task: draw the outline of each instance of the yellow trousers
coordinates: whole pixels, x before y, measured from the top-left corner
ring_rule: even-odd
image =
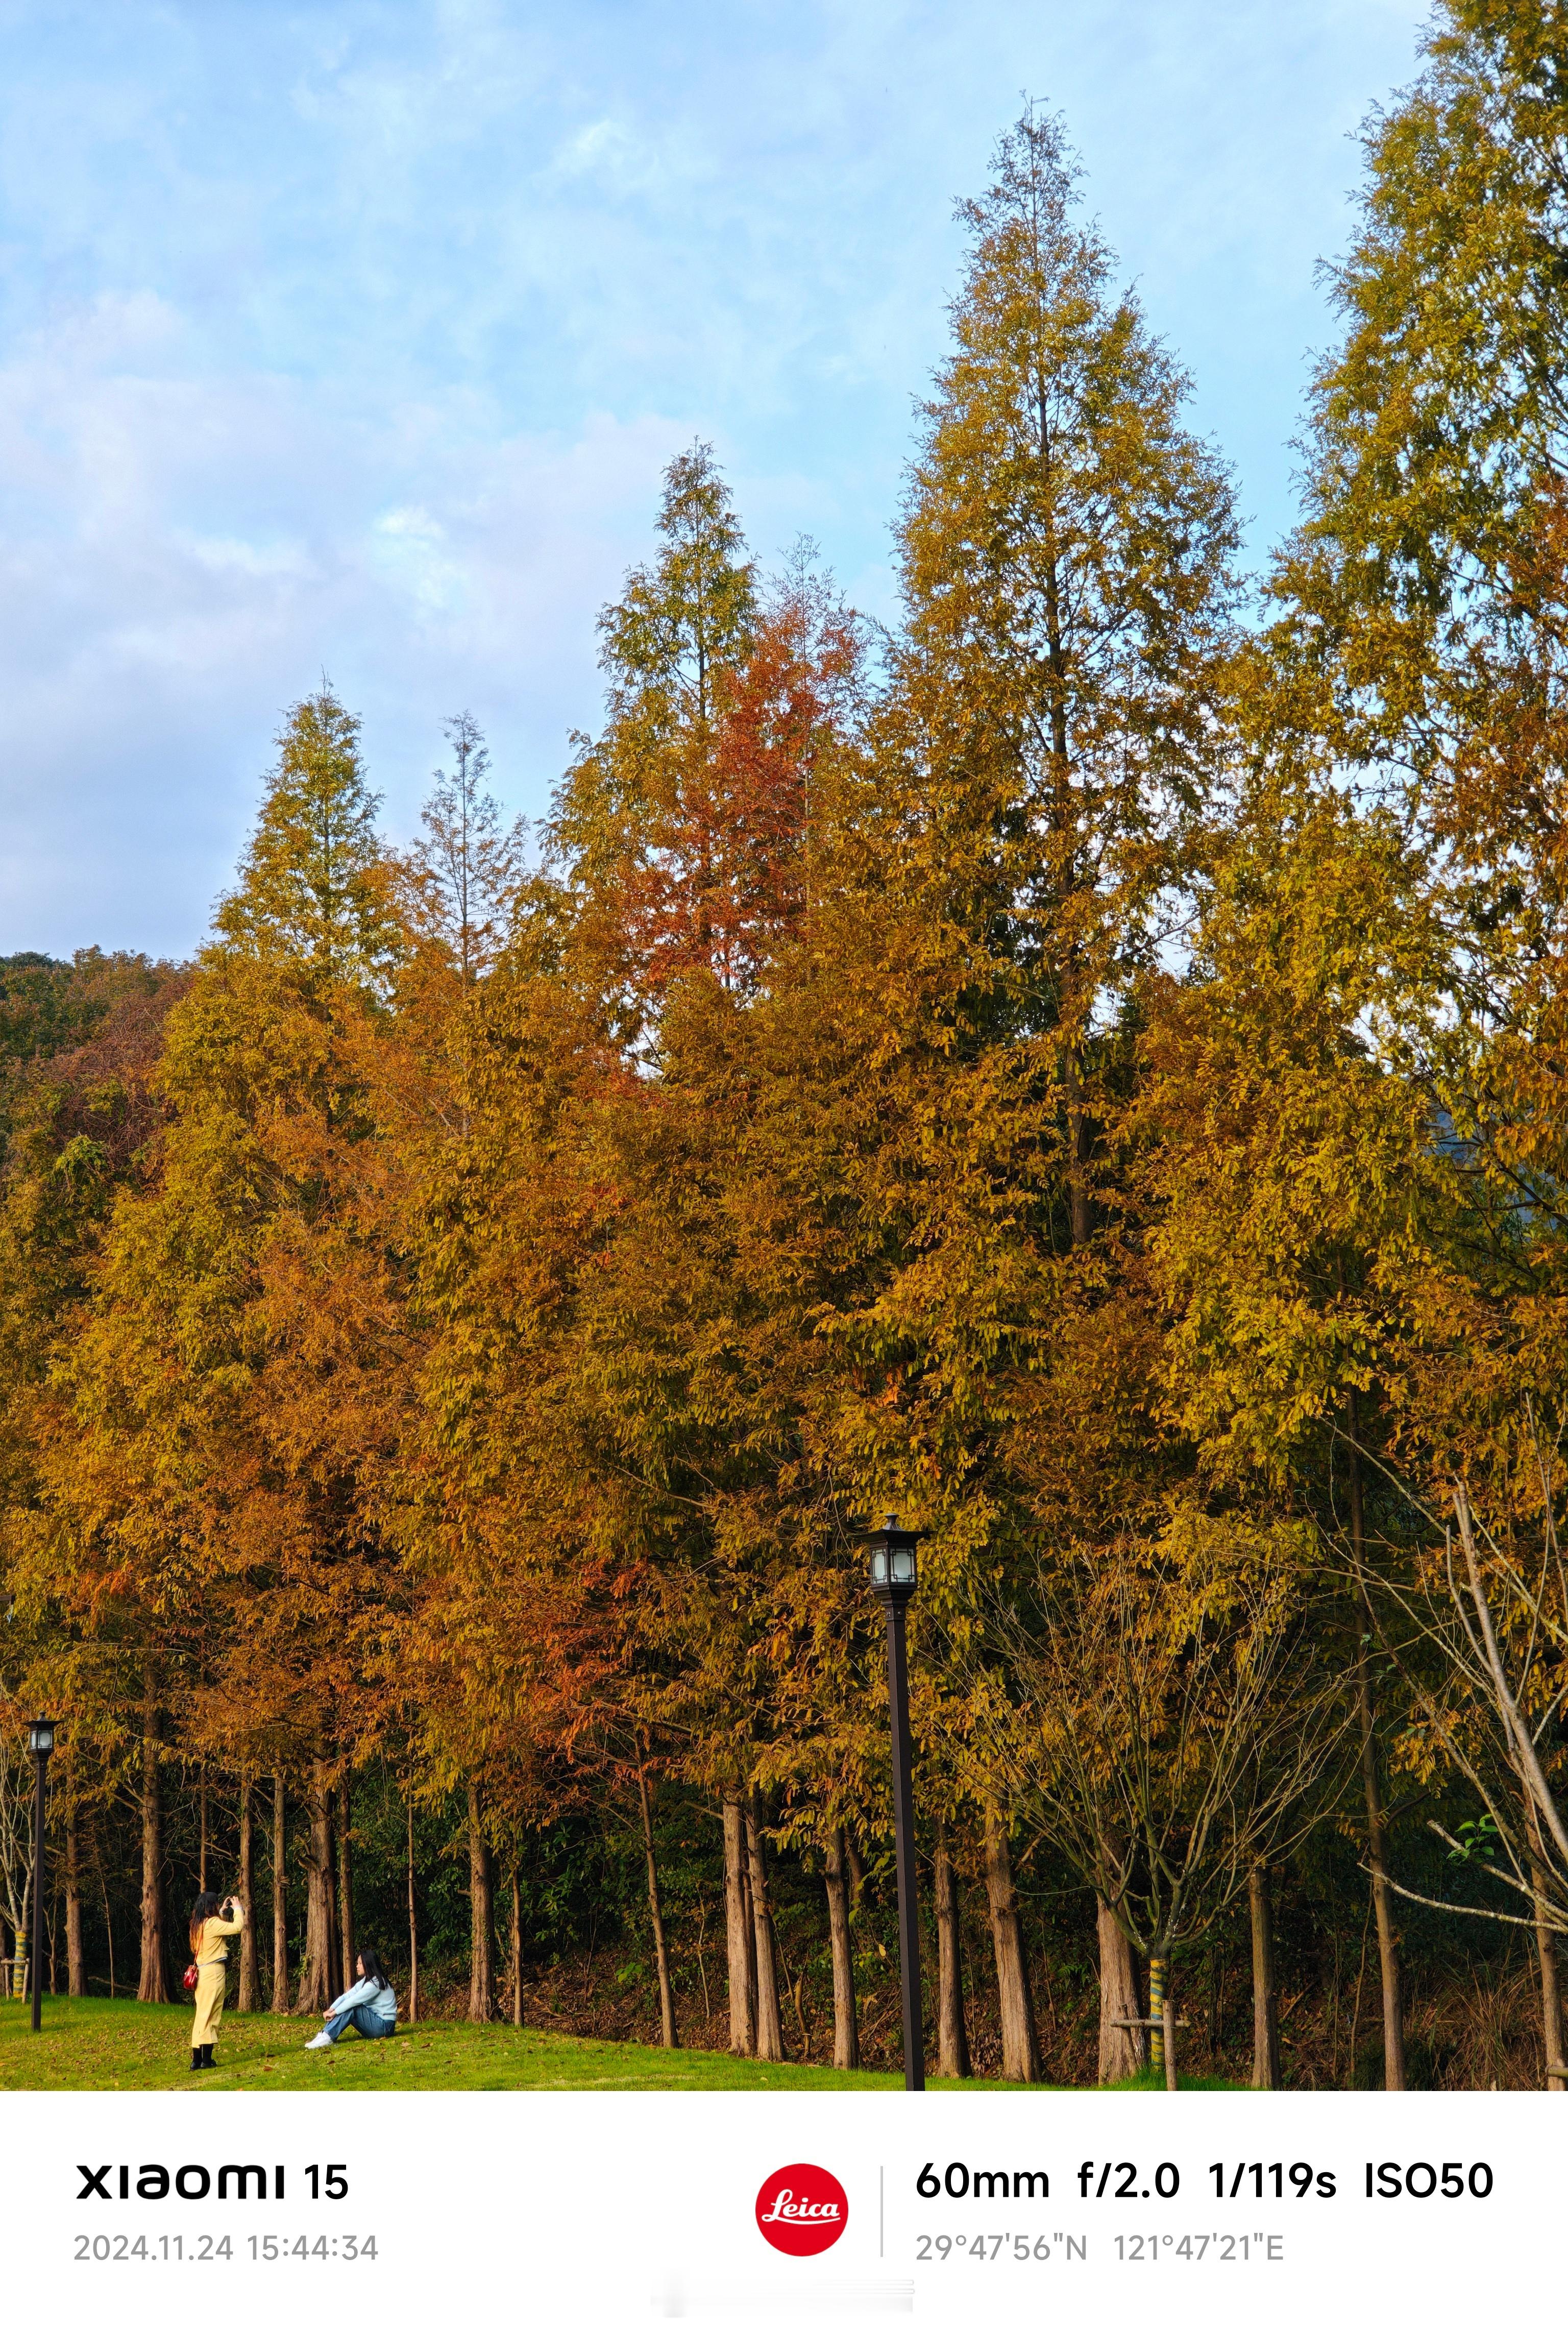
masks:
[[[191,2039],[192,2049],[214,2043],[217,2038],[224,2009],[227,1975],[226,1964],[220,1963],[199,1966],[195,1995],[195,2018]]]

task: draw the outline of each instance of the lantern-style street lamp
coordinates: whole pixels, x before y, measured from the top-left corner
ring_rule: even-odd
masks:
[[[889,1515],[883,1528],[867,1534],[870,1591],[883,1607],[886,1622],[900,1946],[906,2090],[924,2090],[924,2071],[912,1780],[912,1747],[909,1721],[904,1613],[917,1584],[916,1550],[921,1534],[900,1528],[896,1515]]]
[[[41,2029],[41,1988],[44,1933],[43,1903],[44,1876],[44,1846],[47,1761],[54,1746],[55,1726],[53,1720],[38,1719],[30,1725],[29,1744],[35,1762],[33,1891],[29,1978],[31,1992],[31,2025],[34,2033]]]

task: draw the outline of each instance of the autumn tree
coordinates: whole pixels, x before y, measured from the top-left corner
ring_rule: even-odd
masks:
[[[1559,158],[1565,105],[1551,27],[1539,11],[1499,0],[1449,0],[1433,22],[1421,77],[1367,132],[1360,235],[1331,281],[1345,331],[1315,382],[1305,521],[1284,558],[1276,588],[1283,614],[1275,651],[1335,753],[1398,808],[1426,852],[1429,897],[1450,940],[1445,991],[1427,1030],[1426,1089],[1455,1136],[1449,1150],[1508,1338],[1518,1335],[1544,1296],[1560,1293],[1563,1094],[1558,1064],[1564,1008],[1563,648],[1568,594],[1568,517],[1563,505],[1563,417],[1568,352],[1558,292],[1563,242]]]
[[[344,1760],[371,1732],[366,1645],[379,1598],[369,1485],[405,1387],[384,1174],[390,1152],[375,1140],[379,986],[396,942],[352,718],[325,689],[291,716],[252,844],[186,995],[167,1019],[158,1083],[168,1115],[149,1185],[120,1206],[102,1255],[94,1311],[68,1373],[80,1447],[55,1495],[94,1593],[130,1598],[152,1618],[175,1675],[148,1670],[149,1734],[172,1696],[191,1748],[250,1775],[290,1769],[308,1779],[310,1916],[301,2005],[320,2006],[333,1991],[337,1927],[331,1794]]]
[[[1159,1539],[1102,1550],[1086,1564],[1053,1559],[1040,1564],[1028,1606],[1008,1605],[998,1623],[1010,1655],[1003,1676],[991,1673],[984,1727],[989,1751],[1052,1840],[1149,1962],[1151,2019],[1171,1997],[1171,1963],[1251,1888],[1260,1864],[1303,1836],[1322,1815],[1321,1790],[1344,1733],[1332,1630],[1322,1625],[1323,1578],[1310,1523],[1252,1525],[1242,1515],[1219,1515],[1176,1505]]]
[[[624,989],[627,1034],[636,1034],[672,912],[700,945],[709,937],[715,905],[742,861],[722,855],[721,820],[724,786],[713,766],[722,702],[750,646],[757,614],[757,582],[727,489],[708,446],[699,443],[668,465],[657,522],[662,545],[656,561],[628,575],[623,595],[599,616],[600,659],[607,681],[607,721],[598,740],[587,740],[559,790],[546,839],[571,897],[576,946],[597,957],[596,976],[607,995]],[[745,827],[732,821],[729,838],[732,854]]]
[[[489,970],[504,946],[524,875],[526,829],[521,818],[504,825],[498,803],[487,787],[491,763],[483,733],[466,710],[445,723],[452,752],[453,769],[437,771],[421,813],[422,832],[408,862],[414,926],[445,946],[464,989]]]
[[[921,1226],[879,1306],[880,1333],[911,1393],[912,1447],[940,1449],[953,1597],[972,1603],[985,1570],[1025,1553],[1031,1500],[999,1457],[994,1418],[1026,1375],[1073,1401],[1076,1372],[1049,1364],[1050,1324],[1076,1315],[1071,1285],[1117,1276],[1095,1197],[1117,1105],[1115,1016],[1182,880],[1186,839],[1224,764],[1218,693],[1231,624],[1235,524],[1228,480],[1212,454],[1181,423],[1186,378],[1113,280],[1112,260],[1097,233],[1076,215],[1075,166],[1057,123],[1028,110],[1000,144],[990,188],[960,208],[970,249],[953,311],[953,347],[927,404],[900,534],[908,635],[881,744],[906,828],[894,846],[893,884],[923,961],[932,1049],[909,1122]],[[992,1809],[988,1859],[1004,1995],[1014,1999],[1007,2067],[1028,2078],[1037,2067],[1023,1972],[1013,1939],[1005,1823]],[[1105,1987],[1125,2006],[1135,1991],[1121,1929],[1102,1919]]]
[[[1434,17],[1419,80],[1364,132],[1366,167],[1356,241],[1330,279],[1343,332],[1314,384],[1304,522],[1283,553],[1273,588],[1278,616],[1253,675],[1273,721],[1273,750],[1315,760],[1320,788],[1348,784],[1364,814],[1381,803],[1406,837],[1405,928],[1352,949],[1377,984],[1376,946],[1389,969],[1424,948],[1428,970],[1375,1031],[1347,1032],[1332,1083],[1350,1095],[1359,1045],[1389,1101],[1411,1119],[1389,1188],[1407,1228],[1392,1246],[1368,1221],[1348,1180],[1382,1138],[1375,1120],[1318,1161],[1343,1293],[1323,1303],[1316,1333],[1335,1343],[1334,1320],[1370,1302],[1381,1331],[1343,1352],[1339,1403],[1348,1544],[1365,1577],[1365,1451],[1395,1435],[1428,1513],[1445,1512],[1453,1480],[1483,1469],[1527,1400],[1549,1421],[1561,1414],[1562,1153],[1563,614],[1562,217],[1558,158],[1564,108],[1551,29],[1538,12],[1498,0],[1449,0]],[[1369,1834],[1382,1951],[1389,2086],[1401,2080],[1399,2005],[1369,1705],[1364,1692]]]
[[[576,1708],[558,1707],[576,1758],[637,1787],[665,1769],[712,1791],[722,1805],[736,2046],[782,2050],[768,1899],[769,1825],[796,1778],[796,1726],[769,1714],[801,1639],[827,1650],[819,1551],[789,1515],[821,1495],[792,1462],[804,1380],[825,1382],[800,1286],[791,1288],[757,1180],[768,1172],[769,1133],[752,1107],[769,999],[783,992],[863,692],[860,629],[827,586],[798,565],[773,586],[756,582],[712,454],[699,446],[667,473],[656,563],[636,571],[601,624],[607,718],[563,780],[550,828],[546,874],[529,890],[511,946],[476,997],[460,1141],[440,1160],[441,1228],[427,1262],[436,1413],[475,1418],[462,1448],[429,1461],[474,1543],[435,1589],[430,1614],[465,1612],[470,1656],[483,1658],[470,1562],[502,1562],[539,1622],[507,1663],[536,1712],[558,1706],[540,1651],[554,1642],[576,1646]],[[794,1071],[763,1075],[779,1097]]]
[[[340,979],[361,985],[375,980],[395,951],[398,933],[387,904],[383,855],[374,823],[380,800],[365,784],[359,739],[359,724],[324,683],[316,695],[300,701],[278,740],[278,759],[254,832],[242,858],[237,885],[220,903],[214,920],[218,941],[265,961],[298,962],[320,983]]]
[[[0,1557],[14,1618],[7,1646],[10,1687],[72,1712],[62,1751],[71,1893],[79,1934],[78,1823],[124,1784],[141,1808],[144,1997],[167,1998],[161,1860],[161,1751],[144,1724],[148,1616],[120,1602],[108,1613],[82,1599],[70,1537],[60,1531],[55,1486],[80,1458],[74,1417],[59,1387],[57,1366],[72,1350],[91,1311],[99,1257],[120,1200],[139,1188],[163,1113],[154,1080],[165,1019],[185,982],[174,967],[82,950],[71,968],[53,967],[49,1010],[31,1019],[24,1054],[3,1097],[10,1131],[0,1186]]]

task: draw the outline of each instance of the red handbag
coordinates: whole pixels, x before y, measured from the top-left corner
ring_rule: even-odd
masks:
[[[197,1969],[196,1964],[192,1963],[185,1970],[182,1980],[183,1985],[187,1991],[195,1988],[197,1982]]]

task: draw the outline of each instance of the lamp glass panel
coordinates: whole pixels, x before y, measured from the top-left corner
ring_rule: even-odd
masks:
[[[54,1735],[53,1725],[34,1724],[31,1729],[32,1748],[35,1754],[49,1754],[53,1750]]]
[[[894,1584],[904,1585],[913,1585],[915,1573],[915,1565],[913,1550],[906,1548],[894,1549],[892,1557],[892,1580]]]
[[[888,1559],[885,1548],[879,1546],[873,1553],[871,1567],[871,1577],[875,1585],[885,1583],[888,1573]]]

